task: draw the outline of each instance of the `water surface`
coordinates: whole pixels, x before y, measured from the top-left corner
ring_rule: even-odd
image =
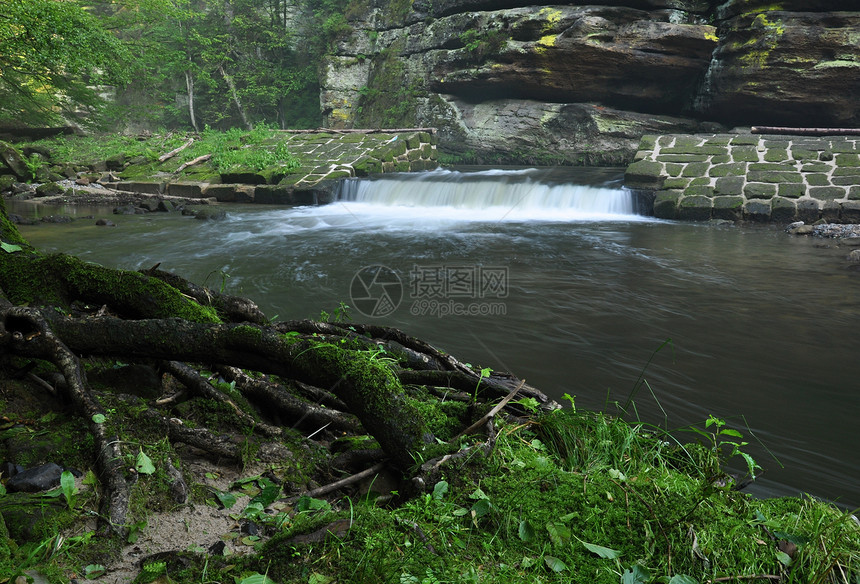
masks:
[[[625,401],[642,371],[654,396],[645,388],[634,400],[641,419],[675,428],[719,415],[746,433],[746,424],[780,462],[751,440],[750,450],[766,470],[753,491],[763,494],[811,493],[851,506],[860,506],[860,454],[855,446],[860,372],[854,341],[860,324],[859,275],[845,259],[848,250],[823,246],[823,241],[790,237],[774,226],[744,227],[664,222],[637,216],[617,184],[617,171],[588,177],[592,188],[572,187],[569,176],[541,176],[532,171],[456,175],[441,173],[415,181],[367,181],[349,186],[342,201],[323,207],[230,206],[227,221],[205,222],[175,215],[111,216],[118,228],[95,227],[92,219],[66,226],[44,225],[21,229],[31,242],[44,249],[63,251],[106,265],[136,269],[156,264],[211,286],[253,298],[267,314],[284,319],[319,317],[321,309],[331,313],[342,302],[354,305],[356,275],[365,266],[384,265],[401,278],[403,295],[396,309],[377,321],[401,328],[475,364],[510,371],[559,400],[565,392],[575,396],[578,407],[603,408],[613,400]],[[432,297],[415,282],[446,269],[460,277],[503,272],[505,289],[455,286],[445,294]],[[438,316],[455,305],[475,316]],[[17,206],[16,212],[56,212],[51,210]],[[374,320],[352,310],[355,320]],[[83,215],[93,210],[66,209]]]

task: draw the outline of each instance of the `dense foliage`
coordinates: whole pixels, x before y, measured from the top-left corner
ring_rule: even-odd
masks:
[[[106,84],[124,84],[129,78],[129,54],[125,45],[99,23],[98,19],[76,2],[52,0],[0,0],[0,123],[55,124],[63,118],[73,120],[96,115],[103,105],[99,87]]]
[[[322,2],[273,0],[121,0],[114,3],[89,0],[0,0],[0,17],[12,25],[0,27],[0,119],[33,125],[66,121],[84,121],[111,129],[168,127],[201,130],[205,127],[250,127],[262,122],[283,128],[320,126],[318,64],[333,39],[346,30],[344,15],[346,0],[327,0]]]

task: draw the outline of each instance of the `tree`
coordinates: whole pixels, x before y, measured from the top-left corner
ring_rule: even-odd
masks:
[[[0,121],[30,124],[49,124],[69,120],[93,122],[104,105],[102,94],[106,85],[123,84],[128,78],[128,53],[123,43],[101,26],[99,21],[74,0],[0,0]]]
[[[155,268],[138,272],[109,269],[63,254],[45,255],[30,247],[9,221],[4,207],[0,206],[0,354],[5,357],[0,371],[29,371],[35,361],[51,363],[62,375],[61,391],[88,425],[95,444],[94,463],[102,482],[103,520],[108,532],[121,533],[125,530],[130,488],[122,442],[115,434],[115,422],[87,381],[84,357],[158,362],[162,371],[187,387],[189,393],[228,406],[238,422],[254,433],[278,436],[284,426],[318,430],[322,424],[344,432],[367,432],[376,438],[390,465],[403,473],[414,473],[418,464],[438,452],[437,437],[449,438],[433,420],[450,418],[439,414],[437,401],[422,401],[419,396],[440,387],[443,393],[489,397],[511,395],[513,389],[553,408],[546,396],[508,376],[476,371],[419,340],[386,326],[306,321],[271,323],[250,300],[222,295]],[[241,459],[241,449],[205,428],[191,428],[166,410],[169,404],[147,403],[138,414],[160,425],[169,440],[184,442],[223,458]],[[228,381],[241,395],[242,401],[198,373],[188,363],[203,365]],[[455,424],[462,428],[471,422],[465,415]],[[259,407],[239,406],[246,401]]]

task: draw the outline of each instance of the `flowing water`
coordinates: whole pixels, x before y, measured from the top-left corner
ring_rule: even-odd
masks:
[[[230,206],[227,221],[205,222],[175,215],[111,216],[117,228],[96,227],[91,220],[23,228],[24,235],[42,249],[65,251],[105,265],[138,269],[156,264],[210,286],[254,298],[268,315],[286,319],[319,317],[322,308],[333,314],[341,301],[353,306],[352,318],[397,326],[477,365],[513,372],[556,399],[575,394],[577,407],[604,409],[609,401],[625,402],[643,371],[647,383],[634,398],[636,414],[648,422],[676,428],[716,415],[755,438],[748,449],[767,470],[751,489],[758,494],[810,493],[850,506],[860,506],[860,455],[855,442],[860,400],[856,336],[860,327],[860,274],[844,259],[848,251],[817,240],[790,237],[773,226],[746,227],[664,222],[635,214],[629,194],[619,188],[619,171],[494,171],[460,173],[445,171],[345,183],[339,202],[319,207]],[[18,204],[14,212],[46,214],[57,211]],[[64,211],[80,215],[103,211],[70,208]]]

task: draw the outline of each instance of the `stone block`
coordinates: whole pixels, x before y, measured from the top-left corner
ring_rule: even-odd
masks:
[[[744,196],[715,196],[713,200],[712,218],[734,221],[740,221],[743,217]]]
[[[675,135],[675,141],[672,147],[692,147],[697,146],[703,143],[704,139],[701,137],[696,135]]]
[[[770,201],[754,200],[748,200],[744,205],[744,216],[751,221],[770,221],[771,207]]]
[[[673,177],[677,177],[681,175],[685,165],[678,163],[665,163],[665,173],[669,176]],[[664,188],[670,188],[669,186]]]
[[[837,167],[832,171],[831,175],[835,177],[838,176],[854,176],[858,174],[858,168],[852,167]]]
[[[860,155],[856,154],[840,153],[835,156],[835,162],[838,167],[860,167]]]
[[[208,187],[208,183],[191,182],[185,181],[181,181],[167,184],[167,195],[189,198],[199,198],[203,196],[206,188]]]
[[[254,202],[262,204],[291,205],[295,203],[294,188],[286,185],[260,185],[255,188],[254,193]]]
[[[210,185],[206,191],[206,195],[210,197],[215,197],[218,202],[236,202],[236,189],[237,185],[229,184],[231,185],[221,184],[216,185]]]
[[[810,198],[804,198],[797,201],[797,218],[807,223],[810,223],[818,220],[820,215],[820,204],[818,200]]]
[[[812,172],[825,173],[829,172],[833,169],[833,165],[827,163],[819,162],[814,162],[812,163],[806,163],[801,166],[801,172]]]
[[[860,201],[850,200],[841,203],[840,220],[846,223],[860,223]]]
[[[709,169],[709,175],[713,177],[736,176],[744,176],[746,172],[747,163],[728,163],[726,164],[716,164]]]
[[[663,188],[666,189],[683,189],[690,185],[690,178],[682,178],[680,177],[676,178],[668,178],[664,181]]]
[[[826,186],[830,185],[830,180],[826,174],[821,174],[816,173],[812,174],[806,174],[804,177],[806,183],[810,186]]]
[[[779,162],[783,161],[788,160],[788,150],[781,148],[769,148],[764,154],[764,160],[767,162]]]
[[[158,181],[124,181],[117,183],[116,190],[148,194],[164,194],[165,188],[165,183]]]
[[[819,161],[827,161],[825,162],[833,161],[834,157],[832,152],[828,151],[822,151],[819,155]]]
[[[677,162],[681,163],[704,162],[708,160],[709,156],[697,154],[661,154],[657,155],[656,160],[663,162]]]
[[[746,181],[743,176],[725,176],[716,179],[714,187],[714,195],[742,195],[744,186]]]
[[[714,187],[709,185],[694,185],[686,188],[683,192],[684,196],[687,197],[697,196],[712,197],[714,194]]]
[[[732,160],[736,162],[759,162],[759,154],[755,147],[751,146],[738,146],[732,148],[731,151]]]
[[[776,195],[777,189],[777,185],[773,184],[753,183],[747,183],[744,187],[744,195],[749,199],[769,199]]]
[[[847,199],[851,200],[860,200],[860,186],[853,186],[849,188]]]
[[[782,183],[778,185],[778,195],[784,197],[792,198],[796,199],[806,194],[806,185],[794,183]]]
[[[723,155],[718,155],[712,156],[710,160],[712,164],[722,164],[726,163],[731,162],[731,156],[727,154]]]
[[[661,154],[706,155],[724,155],[728,154],[728,146],[712,145],[690,146],[678,146],[677,143],[675,147],[662,149]]]
[[[671,135],[663,135],[658,139],[658,143],[661,148],[671,147],[675,141],[675,137]]]
[[[705,144],[710,145],[717,145],[724,146],[729,144],[733,138],[733,136],[723,134],[719,134],[710,137],[706,139]]]
[[[770,171],[793,172],[797,171],[796,167],[792,164],[782,164],[770,162],[765,162],[761,163],[750,163],[748,166],[748,170],[753,171]]]
[[[755,136],[750,134],[742,134],[735,137],[731,140],[731,145],[758,145],[760,140],[759,136]]]
[[[694,178],[690,181],[690,185],[693,186],[711,185],[711,177],[698,177]]]
[[[417,133],[416,134],[412,134],[406,137],[406,143],[409,150],[417,149],[420,147],[421,143],[420,139]]]
[[[654,161],[639,161],[633,163],[627,167],[625,174],[624,183],[628,188],[637,189],[652,189],[656,190],[661,188],[665,178],[664,174],[664,164]]]
[[[823,186],[821,187],[809,187],[808,194],[812,197],[820,200],[829,201],[844,198],[846,195],[846,190],[844,187],[832,186]]]
[[[682,196],[681,191],[671,190],[664,190],[656,192],[654,203],[654,217],[664,219],[677,219],[677,212],[678,202]]]
[[[854,176],[835,176],[830,180],[831,184],[841,186],[845,186],[860,185],[860,167],[856,170],[858,175]]]
[[[805,162],[810,161],[817,161],[819,157],[819,153],[818,151],[795,147],[791,149],[791,155],[792,159]]]
[[[788,222],[794,221],[797,215],[797,207],[795,201],[791,199],[777,196],[771,200],[771,221]]]
[[[709,168],[710,168],[710,163],[706,162],[693,162],[688,164],[687,164],[682,173],[682,176],[689,177],[697,177],[706,176]]]
[[[749,171],[747,175],[748,181],[771,183],[802,183],[802,176],[799,172],[793,171]]]
[[[693,195],[691,196],[683,196],[678,203],[678,218],[683,220],[706,221],[710,219],[713,205],[713,201],[710,197],[701,195]]]
[[[821,202],[820,216],[823,221],[828,222],[838,222],[840,214],[841,208],[838,202],[831,200]]]

